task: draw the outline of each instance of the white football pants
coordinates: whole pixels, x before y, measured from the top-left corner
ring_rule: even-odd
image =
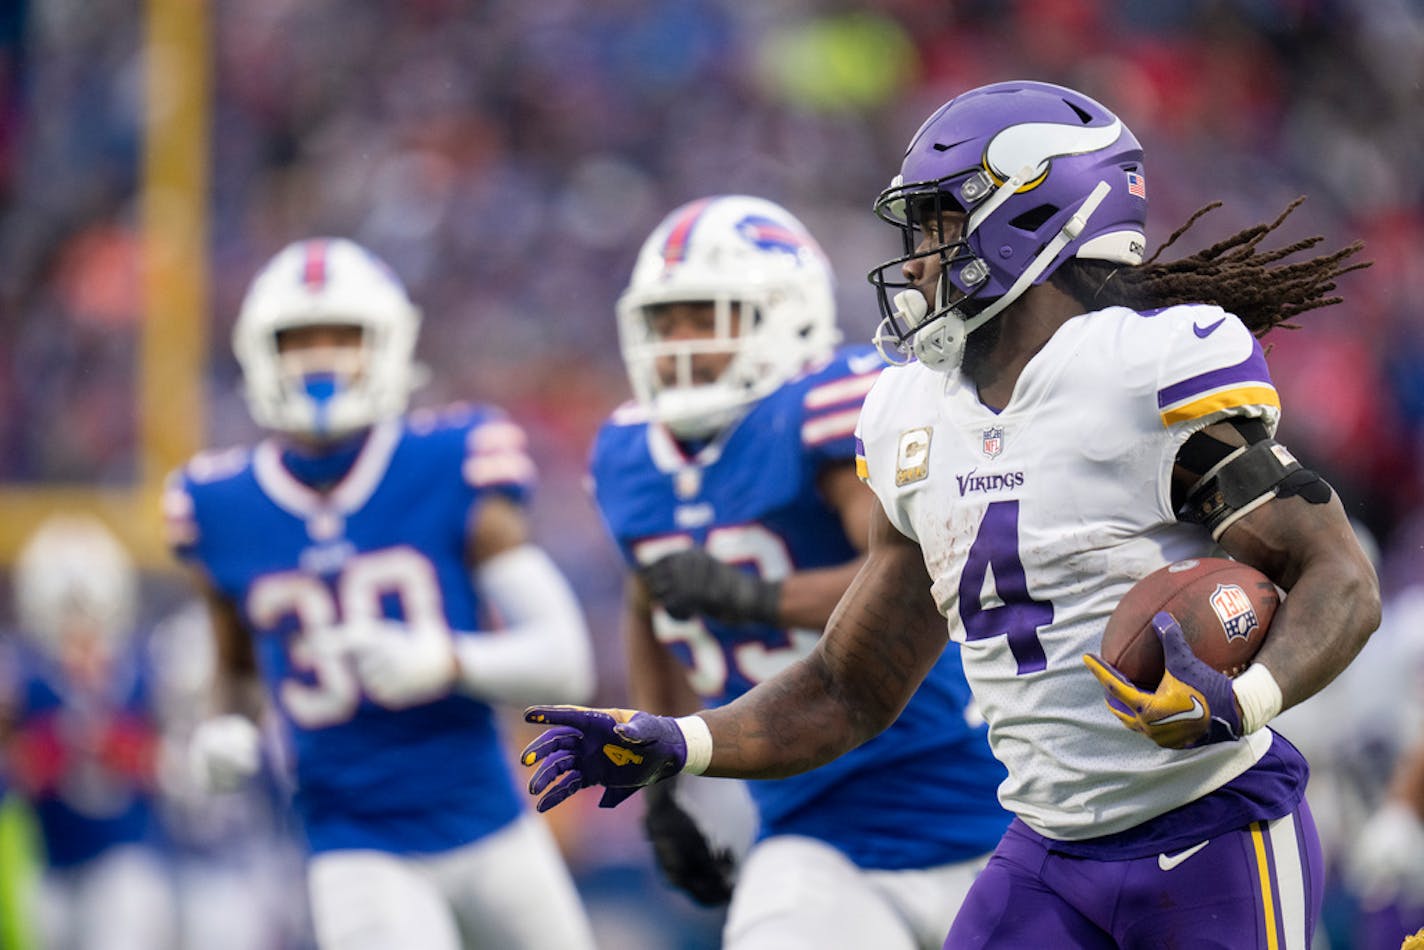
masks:
[[[163,864],[150,848],[135,845],[116,846],[77,868],[46,872],[41,883],[41,925],[44,946],[53,950],[166,950],[176,945],[177,917],[175,896]]]
[[[786,835],[766,839],[753,848],[742,867],[732,898],[724,931],[725,950],[825,950],[829,948],[892,950],[939,950],[971,883],[990,858],[988,853],[970,861],[926,869],[894,871],[860,869],[837,849],[812,838]]]
[[[506,827],[470,845],[435,855],[401,856],[375,851],[336,851],[315,855],[308,865],[308,882],[317,941],[322,950],[475,950],[546,950],[553,947],[589,950],[594,946],[591,927],[570,875],[547,827],[528,813]]]

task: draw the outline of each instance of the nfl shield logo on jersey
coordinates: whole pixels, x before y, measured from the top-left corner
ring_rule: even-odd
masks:
[[[685,465],[676,472],[674,478],[674,491],[679,500],[688,500],[697,496],[701,490],[702,478],[702,470],[694,465]]]
[[[1004,430],[1002,426],[996,426],[984,430],[982,434],[982,453],[988,459],[993,459],[1000,455],[1003,448]]]
[[[1233,584],[1218,584],[1208,600],[1222,625],[1228,641],[1247,638],[1256,630],[1259,624],[1256,612],[1249,598],[1240,586]]]

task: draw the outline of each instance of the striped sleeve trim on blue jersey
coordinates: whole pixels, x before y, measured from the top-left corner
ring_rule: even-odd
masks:
[[[1159,390],[1156,396],[1163,427],[1204,417],[1227,409],[1249,406],[1268,406],[1280,409],[1280,400],[1272,382],[1260,344],[1253,340],[1252,353],[1241,363],[1203,373]]]
[[[879,369],[873,372],[837,379],[811,388],[806,394],[803,401],[805,408],[809,411],[822,410],[852,402],[858,406],[879,378]]]
[[[810,447],[845,438],[853,434],[859,419],[860,410],[857,406],[853,408],[818,416],[804,422],[801,431],[802,442],[806,446]]]
[[[467,453],[463,467],[463,474],[468,484],[476,488],[485,488],[497,485],[512,485],[522,488],[529,488],[538,475],[534,462],[527,452],[527,438],[522,428],[514,423],[504,420],[495,420],[473,427],[467,437]]]
[[[181,473],[173,472],[166,480],[161,499],[161,506],[164,524],[165,541],[170,549],[176,553],[183,552],[196,544],[199,534],[194,502]]]
[[[243,445],[233,447],[205,449],[197,453],[180,469],[170,472],[164,481],[160,501],[165,543],[175,555],[184,556],[198,543],[201,535],[193,492],[195,486],[202,486],[234,477],[248,467],[252,460],[252,451]]]
[[[802,399],[806,413],[801,432],[803,445],[814,446],[851,436],[858,422],[860,409],[866,395],[874,385],[879,375],[879,368],[873,372],[840,378],[812,387]]]

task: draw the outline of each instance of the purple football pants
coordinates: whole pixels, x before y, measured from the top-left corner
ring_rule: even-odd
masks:
[[[1262,950],[1307,950],[1320,913],[1323,884],[1323,860],[1317,831],[1304,801],[1296,812],[1273,821],[1255,823],[1179,851],[1137,859],[1108,861],[1069,856],[1048,850],[1049,843],[1015,820],[969,893],[945,942],[945,950],[992,947],[1117,948],[1258,948]]]

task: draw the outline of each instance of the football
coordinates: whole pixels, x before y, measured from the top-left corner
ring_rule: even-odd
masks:
[[[1224,557],[1181,560],[1159,569],[1136,583],[1118,604],[1107,623],[1098,655],[1141,688],[1156,688],[1163,674],[1164,660],[1161,644],[1151,625],[1154,614],[1165,610],[1175,616],[1194,655],[1226,675],[1235,676],[1244,671],[1263,643],[1280,598],[1275,584],[1257,569]]]

